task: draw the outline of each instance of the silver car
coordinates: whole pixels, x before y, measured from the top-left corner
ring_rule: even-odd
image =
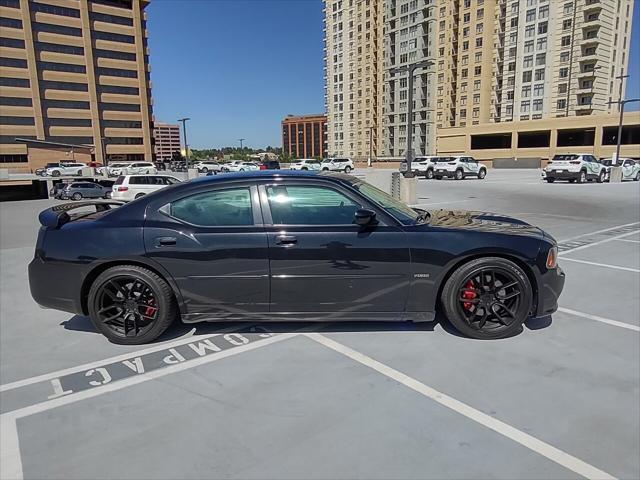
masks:
[[[107,199],[111,198],[111,187],[104,186],[93,182],[75,182],[69,184],[58,192],[57,198],[79,200],[87,198],[102,198]]]

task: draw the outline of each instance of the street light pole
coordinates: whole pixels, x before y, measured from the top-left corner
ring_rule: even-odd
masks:
[[[617,163],[620,153],[621,140],[622,132],[622,128],[624,109],[624,104],[622,98],[624,79],[629,77],[629,75],[624,75],[624,68],[621,69],[621,74],[615,78],[620,80],[619,95],[618,103],[620,112],[618,130],[617,138],[616,161]]]
[[[636,98],[634,99],[620,100],[616,102],[608,102],[608,104],[618,103],[620,111],[617,137],[616,154],[615,161],[616,159],[616,163],[620,157],[621,141],[623,125],[623,119],[625,106],[627,103],[640,102],[640,98]]]
[[[414,74],[417,69],[427,68],[435,64],[432,60],[422,60],[424,61],[417,62],[408,66],[396,68],[391,70],[391,73],[395,73],[408,72],[408,108],[407,131],[407,140],[406,155],[407,171],[404,176],[410,178],[415,176],[412,170],[413,150],[413,96]]]
[[[370,125],[369,130],[369,150],[368,167],[372,167],[373,149],[373,131],[374,127]]]
[[[189,152],[187,140],[187,135],[186,122],[191,119],[187,117],[186,118],[178,119],[178,122],[181,122],[183,126],[183,135],[185,147],[185,154],[187,166],[188,169],[190,161],[189,156]]]

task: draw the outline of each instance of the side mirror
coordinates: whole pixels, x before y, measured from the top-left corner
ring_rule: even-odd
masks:
[[[374,211],[366,209],[358,209],[355,214],[354,219],[354,223],[360,226],[366,226],[370,225],[377,224],[376,218],[376,214]]]

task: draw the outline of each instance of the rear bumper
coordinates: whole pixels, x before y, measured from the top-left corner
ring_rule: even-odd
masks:
[[[532,317],[545,317],[555,312],[558,308],[558,301],[564,287],[565,281],[565,275],[563,270],[558,266],[556,269],[548,271],[540,277],[538,293],[538,303],[537,308]]]
[[[455,175],[455,171],[444,170],[434,169],[434,176],[438,177],[442,177],[453,178]]]
[[[564,179],[577,179],[580,175],[580,171],[561,171],[557,170],[545,171],[543,169],[543,178],[551,178],[563,180]]]
[[[68,264],[62,265],[57,265],[50,262],[46,262],[39,258],[34,258],[28,268],[30,291],[33,298],[42,307],[49,308],[82,315],[82,307],[80,299],[80,291],[81,287],[77,280],[83,277],[73,270]]]

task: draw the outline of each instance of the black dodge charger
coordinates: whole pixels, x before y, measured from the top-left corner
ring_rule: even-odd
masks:
[[[517,219],[487,213],[443,210],[429,211],[411,208],[354,176],[332,173],[265,171],[202,178],[166,188],[124,205],[113,202],[90,202],[59,205],[41,212],[35,257],[28,268],[32,296],[42,306],[89,316],[98,330],[115,343],[140,344],[156,339],[178,318],[187,323],[208,321],[357,320],[433,321],[439,311],[465,336],[484,339],[502,338],[518,332],[527,318],[549,315],[556,310],[565,275],[557,265],[557,242],[542,230]]]

